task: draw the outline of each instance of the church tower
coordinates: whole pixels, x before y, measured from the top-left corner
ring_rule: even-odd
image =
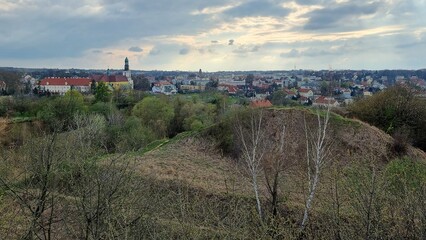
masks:
[[[125,61],[124,71],[129,71],[129,61],[127,57],[126,56]]]
[[[123,76],[125,76],[127,79],[131,88],[132,90],[134,86],[133,81],[131,77],[131,72],[129,68],[129,61],[127,57],[125,59],[125,63],[124,67]]]

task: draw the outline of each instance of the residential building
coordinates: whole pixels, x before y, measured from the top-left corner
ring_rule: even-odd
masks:
[[[271,102],[268,100],[263,99],[259,100],[254,100],[250,102],[250,107],[254,108],[265,107],[271,107],[273,106]]]
[[[152,92],[155,93],[163,94],[168,95],[176,94],[177,92],[175,85],[167,81],[159,81],[161,82],[154,83],[154,85],[152,88]]]
[[[318,96],[314,101],[312,105],[314,106],[321,107],[338,107],[339,105],[339,103],[332,97]]]
[[[78,91],[83,93],[88,92],[90,92],[91,80],[90,78],[64,78],[48,77],[40,81],[40,90],[48,91],[48,92],[62,95],[66,93],[68,91],[72,89],[74,89]]]
[[[298,91],[299,95],[303,97],[310,98],[312,99],[314,95],[313,91],[311,89],[305,88],[300,88]]]

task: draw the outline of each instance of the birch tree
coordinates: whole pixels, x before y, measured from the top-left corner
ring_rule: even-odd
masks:
[[[323,169],[328,159],[330,151],[330,142],[327,137],[330,115],[330,108],[328,108],[326,112],[324,117],[321,117],[319,112],[316,113],[317,117],[317,124],[316,129],[309,128],[306,122],[306,117],[304,117],[304,126],[306,142],[306,153],[308,185],[308,193],[306,198],[303,218],[300,226],[300,230],[302,234],[303,234],[309,219],[309,214],[312,207],[312,204],[316,194],[318,185],[320,181],[320,177]]]
[[[237,135],[241,145],[241,158],[244,163],[251,180],[251,185],[252,185],[256,200],[257,212],[261,220],[263,216],[260,198],[259,185],[259,175],[262,170],[262,161],[264,158],[266,152],[265,139],[266,135],[264,127],[264,117],[263,110],[250,110],[248,119],[237,119],[236,129]]]
[[[57,149],[58,148],[57,139],[57,133],[34,139],[25,144],[20,154],[16,153],[14,161],[18,161],[23,165],[16,175],[11,178],[0,177],[0,187],[5,189],[16,202],[18,203],[22,210],[22,215],[29,222],[22,228],[23,232],[18,233],[22,239],[54,239],[55,234],[53,230],[53,226],[59,219],[56,209],[59,204],[60,200],[57,193],[61,187],[59,183],[58,176],[61,172],[60,165],[62,161],[62,157]],[[16,184],[21,181],[24,184]]]

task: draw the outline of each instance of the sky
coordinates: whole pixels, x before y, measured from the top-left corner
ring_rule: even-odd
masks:
[[[123,67],[125,57],[129,57],[130,69],[147,70],[218,71],[248,70],[333,69],[417,69],[426,68],[426,0],[295,0],[291,1],[283,0],[0,0],[0,67],[41,67],[52,68],[119,69]]]

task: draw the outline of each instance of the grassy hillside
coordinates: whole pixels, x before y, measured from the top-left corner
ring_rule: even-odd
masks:
[[[262,206],[265,212],[263,219],[258,218],[251,182],[242,161],[238,158],[240,142],[231,128],[209,129],[179,135],[173,140],[158,141],[143,150],[121,154],[108,154],[93,147],[101,137],[96,131],[88,127],[62,134],[50,145],[53,138],[38,139],[21,152],[4,154],[2,174],[9,183],[9,188],[3,186],[0,192],[0,214],[4,216],[0,222],[0,235],[10,239],[16,239],[26,235],[32,223],[36,224],[31,236],[42,236],[49,225],[52,239],[74,239],[79,238],[100,239],[291,239],[295,238],[322,239],[363,239],[394,238],[417,239],[425,237],[426,221],[424,217],[426,193],[426,153],[408,146],[403,156],[393,150],[394,139],[382,131],[359,121],[332,115],[328,137],[331,143],[330,154],[322,173],[307,229],[302,235],[299,231],[308,187],[306,164],[304,120],[313,132],[317,119],[314,111],[307,109],[285,109],[273,108],[265,111],[265,126],[267,138],[272,139],[286,125],[284,151],[286,162],[279,180],[278,215],[272,215],[270,197],[265,180],[265,171],[260,171],[259,182]],[[53,149],[51,157],[55,171],[50,172],[46,181],[52,200],[46,203],[45,210],[35,221],[34,214],[24,206],[35,206],[42,193],[39,183],[44,175],[36,175],[46,170],[34,156]],[[227,132],[235,153],[231,154],[224,150],[215,131]],[[15,190],[22,199],[13,194],[10,189]],[[40,165],[42,170],[32,169]],[[38,178],[26,178],[27,174]]]

